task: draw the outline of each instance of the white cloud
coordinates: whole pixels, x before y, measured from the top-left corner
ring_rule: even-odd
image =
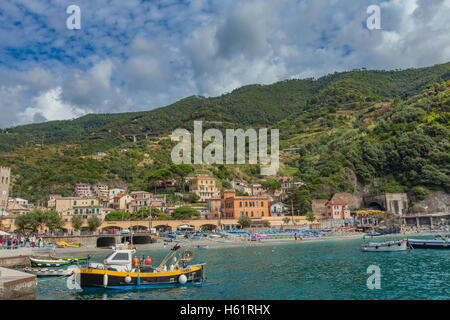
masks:
[[[186,96],[197,94],[213,97],[250,83],[268,83],[295,77],[317,77],[329,73],[363,67],[379,69],[418,67],[448,62],[450,58],[450,0],[361,0],[357,2],[346,0],[335,1],[321,0],[237,0],[210,2],[205,0],[179,1],[138,1],[116,2],[79,0],[78,4],[82,10],[82,30],[70,31],[65,28],[65,2],[58,0],[0,1],[0,62],[0,111],[3,115],[0,119],[0,127],[50,119],[70,118],[86,112],[116,112],[144,110],[168,104]],[[381,6],[381,30],[368,30],[365,26],[368,6],[377,3]]]
[[[45,121],[76,118],[88,113],[87,111],[68,104],[62,101],[61,96],[62,91],[61,87],[56,87],[34,98],[32,102],[33,106],[27,107],[24,111],[19,113],[20,122],[35,122],[37,119]]]

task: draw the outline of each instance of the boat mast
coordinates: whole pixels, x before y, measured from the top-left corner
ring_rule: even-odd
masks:
[[[176,244],[171,250],[167,256],[163,259],[159,265],[160,270],[161,269],[160,267],[165,265],[166,262],[167,264],[167,260],[168,262],[180,247],[179,244]]]

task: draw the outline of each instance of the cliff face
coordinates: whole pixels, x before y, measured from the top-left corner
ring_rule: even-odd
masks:
[[[428,214],[443,213],[450,214],[450,194],[443,191],[430,191],[427,199],[421,201],[416,204],[411,208],[411,212],[415,214]]]
[[[349,193],[337,193],[335,194],[334,194],[331,200],[331,201],[335,202],[340,201],[344,201],[348,203],[349,209],[355,209],[360,208],[364,205],[362,205],[363,201],[362,197],[357,196]]]

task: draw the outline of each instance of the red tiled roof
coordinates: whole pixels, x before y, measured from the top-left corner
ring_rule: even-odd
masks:
[[[329,205],[327,204],[334,205],[348,205],[348,203],[344,201],[339,201],[333,202],[329,201],[325,204]]]

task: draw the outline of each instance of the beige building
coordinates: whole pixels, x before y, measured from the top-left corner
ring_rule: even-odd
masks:
[[[95,207],[99,205],[98,199],[91,197],[92,198],[70,197],[62,197],[58,198],[49,199],[48,204],[48,208],[56,211],[61,214],[68,211],[72,209],[76,209],[82,207]]]
[[[207,200],[207,206],[209,213],[209,217],[207,218],[213,219],[217,219],[222,217],[221,213],[221,209],[222,199],[220,198],[213,198]]]
[[[0,167],[0,214],[4,211],[5,211],[8,205],[9,194],[10,180],[10,168],[8,167]]]
[[[102,183],[98,183],[93,187],[94,193],[100,200],[104,201],[108,199],[109,197],[109,189],[108,185]]]
[[[122,193],[114,197],[114,204],[113,206],[115,210],[122,210],[127,212],[131,212],[131,205],[134,199],[130,195]]]

